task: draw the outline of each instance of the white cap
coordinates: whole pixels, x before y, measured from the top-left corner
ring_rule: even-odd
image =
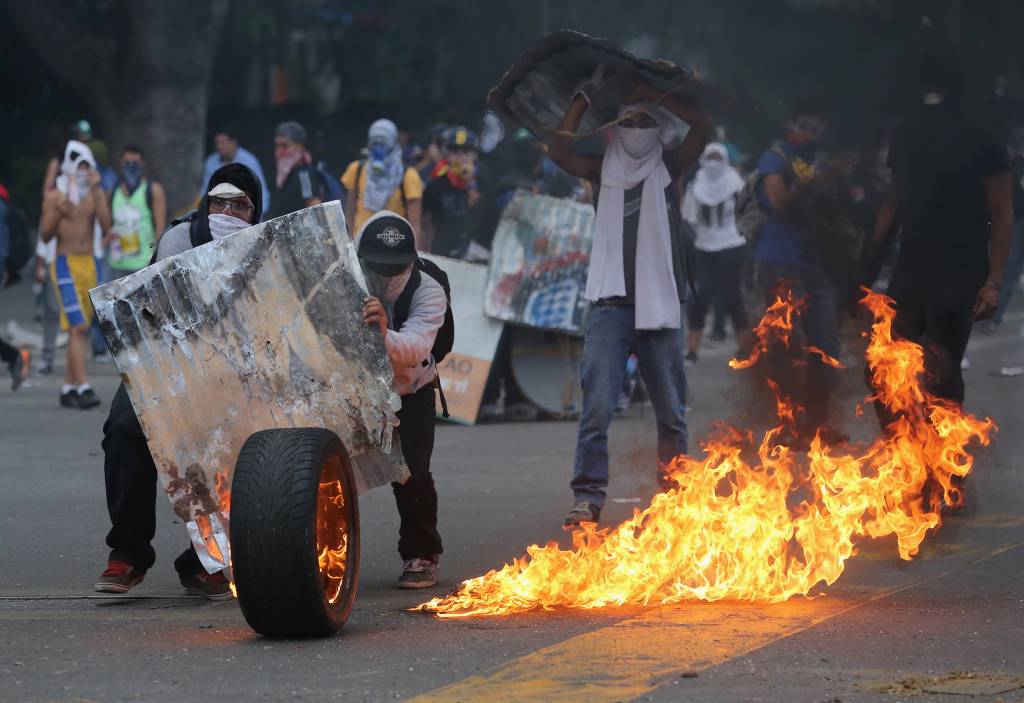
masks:
[[[232,183],[226,182],[221,182],[214,187],[207,195],[211,197],[217,197],[227,199],[242,197],[248,197],[245,192]]]

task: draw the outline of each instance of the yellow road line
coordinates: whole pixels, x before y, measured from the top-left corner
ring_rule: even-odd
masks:
[[[600,703],[629,700],[648,693],[681,672],[707,669],[791,636],[861,606],[948,575],[952,570],[899,587],[888,589],[867,598],[851,600],[838,597],[800,598],[773,605],[722,603],[687,603],[657,608],[634,618],[587,633],[518,658],[485,676],[474,676],[411,699],[417,703],[543,701],[559,702],[585,700]],[[1024,544],[1019,542],[990,552],[969,563],[976,564]]]

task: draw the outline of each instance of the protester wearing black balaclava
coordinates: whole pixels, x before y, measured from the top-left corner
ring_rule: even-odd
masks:
[[[1013,213],[1007,149],[982,122],[970,114],[964,102],[964,75],[958,57],[949,50],[930,51],[920,63],[916,104],[892,136],[888,157],[893,177],[864,259],[863,284],[872,285],[889,234],[899,228],[901,238],[898,257],[888,291],[898,304],[894,330],[899,336],[922,345],[925,350],[926,384],[932,394],[962,404],[965,390],[960,367],[974,320],[991,318],[998,304],[1003,273],[1012,236]],[[884,424],[888,414],[879,406]]]
[[[108,511],[113,525],[105,540],[110,551],[106,568],[95,584],[95,591],[107,593],[124,593],[140,583],[155,560],[155,552],[151,543],[155,535],[155,510],[157,471],[139,422],[123,384],[113,398],[109,415],[103,427],[104,469]],[[211,178],[198,208],[169,229],[160,240],[155,260],[162,260],[259,222],[262,209],[261,186],[255,174],[246,166],[234,162],[218,169]],[[207,574],[191,544],[173,563],[184,588],[213,600],[226,600],[232,597],[228,581],[222,572]]]

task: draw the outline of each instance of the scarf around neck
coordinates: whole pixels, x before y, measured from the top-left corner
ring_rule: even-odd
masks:
[[[586,299],[593,301],[626,295],[623,250],[624,204],[626,191],[643,184],[637,234],[635,292],[635,329],[678,329],[681,325],[681,309],[673,266],[671,233],[665,192],[672,180],[663,160],[663,144],[674,138],[675,130],[662,108],[648,103],[623,107],[619,117],[630,112],[646,112],[658,123],[658,128],[642,129],[618,127],[603,159],[594,237],[585,295]]]

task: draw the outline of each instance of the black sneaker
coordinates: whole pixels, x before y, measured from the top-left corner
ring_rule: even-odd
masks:
[[[229,582],[222,572],[211,574],[201,572],[188,577],[179,576],[181,585],[187,592],[202,596],[213,601],[223,601],[232,599],[233,595]]]
[[[92,389],[93,388],[89,388],[79,394],[79,407],[84,410],[88,410],[101,404],[100,400]]]
[[[598,522],[601,510],[598,506],[586,501],[578,501],[572,510],[568,513],[563,522],[563,528],[573,528],[585,522]]]
[[[81,408],[79,394],[76,389],[72,389],[67,392],[60,395],[60,406],[67,408]]]
[[[117,560],[109,560],[106,569],[94,585],[94,590],[101,593],[122,594],[127,592],[132,588],[142,582],[146,572],[138,569],[126,562]]]
[[[437,557],[433,559],[419,558],[409,559],[404,562],[403,569],[398,581],[398,588],[403,589],[416,589],[434,586],[438,580],[439,564]]]
[[[693,351],[686,353],[684,360],[684,365],[688,368],[696,365],[698,358],[697,353]]]
[[[10,372],[12,380],[12,391],[16,391],[22,384],[24,376],[25,360],[23,352],[19,352],[13,361],[9,365]]]

